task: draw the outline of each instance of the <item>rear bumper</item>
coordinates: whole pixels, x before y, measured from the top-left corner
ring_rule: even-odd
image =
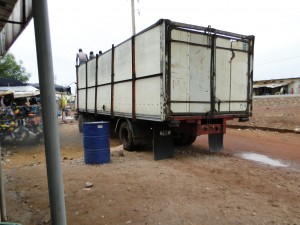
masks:
[[[216,116],[212,117],[204,116],[174,116],[170,117],[170,123],[174,126],[177,122],[178,126],[182,126],[179,124],[194,124],[196,127],[197,136],[207,134],[222,134],[226,133],[226,121],[228,120],[232,120],[236,117],[234,116]]]

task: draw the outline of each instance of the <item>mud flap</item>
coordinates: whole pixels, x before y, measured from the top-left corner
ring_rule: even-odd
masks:
[[[171,158],[173,157],[174,150],[173,145],[173,136],[171,130],[167,124],[165,123],[153,123],[153,146],[154,160],[159,160]]]
[[[210,134],[208,135],[209,147],[209,151],[214,152],[219,152],[223,150],[223,133],[219,133],[217,134]]]

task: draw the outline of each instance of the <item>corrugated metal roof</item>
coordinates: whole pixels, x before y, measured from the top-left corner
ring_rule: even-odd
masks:
[[[22,82],[12,78],[0,77],[0,86],[25,86],[27,85]]]
[[[264,87],[271,88],[275,88],[288,85],[288,84],[292,82],[279,82],[281,83],[276,83],[260,84],[255,84],[254,83],[253,88],[259,88]]]
[[[0,0],[0,31],[2,31],[5,25],[13,11],[14,8],[17,1],[18,0]]]
[[[4,55],[7,52],[14,42],[26,27],[30,21],[32,17],[32,0],[0,0],[0,55]]]

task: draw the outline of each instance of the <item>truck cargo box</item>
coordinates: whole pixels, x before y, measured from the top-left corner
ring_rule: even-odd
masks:
[[[158,22],[116,46],[112,45],[111,49],[82,65],[77,68],[77,82],[78,112],[82,114],[106,115],[112,118],[126,118],[133,121],[139,120],[164,122],[169,121],[189,121],[196,119],[198,124],[204,123],[199,120],[205,118],[213,119],[220,118],[247,118],[251,116],[252,108],[253,57],[254,51],[254,36],[243,35],[214,29],[210,27],[205,27],[169,21],[161,18]],[[225,133],[226,119],[220,123],[222,127],[221,133]],[[197,127],[199,136],[201,131]],[[202,127],[203,132],[206,127]]]
[[[253,49],[254,37],[240,35],[208,28],[172,22],[168,20],[161,20],[152,26],[101,55],[97,58],[78,68],[78,109],[81,111],[119,116],[132,117],[139,119],[155,120],[162,121],[167,120],[173,115],[191,115],[206,114],[244,116],[250,116],[252,103]]]

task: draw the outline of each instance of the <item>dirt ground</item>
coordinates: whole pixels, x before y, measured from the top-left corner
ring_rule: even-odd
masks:
[[[198,137],[193,145],[186,147],[176,147],[174,158],[166,160],[154,161],[151,148],[132,152],[124,151],[115,137],[110,138],[111,152],[111,163],[100,165],[88,165],[84,163],[82,137],[78,130],[76,121],[71,124],[65,124],[59,123],[59,129],[61,148],[61,163],[63,174],[67,220],[69,225],[84,225],[93,224],[97,225],[136,224],[160,225],[205,224],[280,224],[300,225],[300,135],[292,132],[300,126],[299,115],[299,108],[300,98],[289,100],[284,98],[278,103],[269,99],[265,103],[263,99],[255,100],[253,116],[248,125],[252,127],[281,126],[278,128],[292,131],[284,133],[245,128],[228,129],[224,141],[224,152],[217,154],[212,154],[207,151],[207,136]],[[2,148],[3,156],[3,171],[5,179],[5,188],[7,211],[9,221],[30,225],[51,224],[49,205],[45,157],[43,143],[30,146],[7,146]],[[283,166],[273,166],[244,159],[239,155],[246,152],[259,153],[281,161]],[[87,182],[91,183],[92,187],[86,187]],[[267,115],[262,118],[261,113]],[[237,122],[233,120],[232,125]]]
[[[248,122],[243,123],[239,123],[238,120],[228,121],[228,125],[232,125],[247,126],[255,128],[260,128],[269,130],[286,131],[296,131],[300,133],[300,96],[290,97],[292,95],[283,95],[281,96],[267,96],[258,98],[254,98],[253,103],[253,115]]]

